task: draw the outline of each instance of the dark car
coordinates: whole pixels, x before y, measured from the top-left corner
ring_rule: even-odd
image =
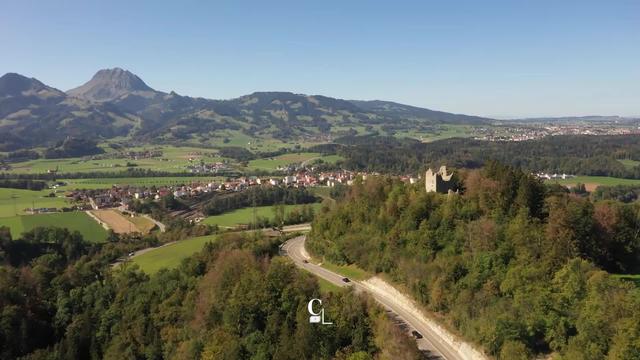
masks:
[[[304,259],[301,261],[306,264],[310,263],[309,262],[308,260]]]
[[[349,283],[350,281],[350,279],[346,277],[342,278],[342,281],[346,283]]]
[[[418,331],[414,330],[411,333],[414,338],[417,339],[422,339],[423,337]]]

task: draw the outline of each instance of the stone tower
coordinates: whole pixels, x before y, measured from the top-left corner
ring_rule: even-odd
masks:
[[[453,184],[451,180],[453,173],[447,174],[446,166],[441,166],[438,172],[434,172],[430,167],[425,174],[425,188],[427,192],[432,192],[447,193],[451,190],[453,190]]]

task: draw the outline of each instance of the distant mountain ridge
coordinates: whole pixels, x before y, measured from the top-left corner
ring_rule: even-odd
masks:
[[[94,75],[90,81],[76,88],[67,91],[68,95],[92,101],[111,101],[128,94],[142,92],[146,92],[155,93],[156,91],[149,87],[144,81],[134,74],[126,70],[118,68],[100,70]]]
[[[318,95],[295,94],[290,92],[258,92],[228,100],[215,100],[185,96],[154,90],[135,74],[120,68],[99,70],[87,83],[66,92],[50,87],[35,79],[12,73],[5,74],[0,79],[0,150],[6,151],[20,148],[55,144],[70,136],[90,136],[97,140],[123,136],[156,142],[191,141],[199,142],[220,137],[222,133],[235,132],[254,137],[267,137],[284,141],[302,138],[326,137],[349,128],[357,127],[389,131],[422,128],[438,124],[488,124],[492,119],[437,111],[385,101],[364,101],[339,99]]]

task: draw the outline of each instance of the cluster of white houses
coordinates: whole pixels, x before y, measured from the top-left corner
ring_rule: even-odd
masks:
[[[564,174],[558,174],[556,173],[552,174],[541,172],[540,173],[536,173],[535,176],[540,179],[546,180],[550,180],[567,179],[574,178],[577,176],[568,174],[562,173]]]
[[[230,179],[223,181],[198,181],[186,180],[184,184],[177,185],[155,186],[114,185],[107,189],[75,190],[66,192],[65,196],[78,202],[85,202],[95,209],[124,206],[134,199],[138,200],[149,199],[158,200],[171,194],[175,197],[184,198],[197,196],[204,193],[241,191],[252,186],[279,186],[296,187],[335,186],[339,184],[352,185],[354,180],[358,176],[366,177],[366,174],[347,171],[333,171],[317,174],[313,174],[305,172],[281,177],[262,178],[253,176]]]

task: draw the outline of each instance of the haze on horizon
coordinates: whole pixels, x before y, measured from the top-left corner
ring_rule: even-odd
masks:
[[[454,1],[397,1],[245,2],[240,6],[230,0],[210,4],[145,1],[132,3],[119,0],[108,2],[71,0],[60,3],[41,1],[13,1],[0,5],[0,40],[3,45],[0,73],[15,72],[38,79],[61,90],[67,90],[86,83],[98,69],[120,67],[132,71],[153,88],[193,96],[219,99],[232,98],[256,91],[287,91],[349,99],[381,99],[444,111],[494,117],[522,117],[608,115],[640,116],[640,2],[627,0],[613,1]]]

